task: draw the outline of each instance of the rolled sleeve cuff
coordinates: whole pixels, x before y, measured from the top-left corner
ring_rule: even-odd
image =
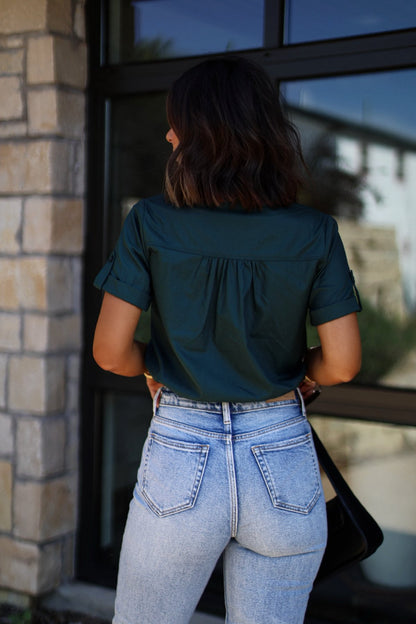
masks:
[[[150,296],[148,292],[135,286],[126,283],[119,280],[113,275],[111,273],[111,264],[107,263],[101,270],[96,277],[93,284],[98,289],[103,290],[143,310],[148,310],[150,303]]]
[[[347,299],[316,310],[310,310],[310,316],[311,324],[315,326],[331,321],[354,312],[358,312],[362,310],[361,305],[355,296],[353,296]]]

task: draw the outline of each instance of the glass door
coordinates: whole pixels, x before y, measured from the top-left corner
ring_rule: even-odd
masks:
[[[96,460],[97,483],[99,490],[96,496],[94,513],[99,516],[98,531],[94,539],[96,555],[107,570],[106,578],[110,584],[114,584],[124,526],[134,486],[141,453],[152,414],[152,402],[142,377],[129,380],[100,371],[95,364],[90,364],[93,368],[94,402],[96,428],[94,433],[99,450]],[[164,137],[168,129],[165,113],[165,93],[158,93],[116,98],[105,102],[105,127],[108,131],[103,161],[105,169],[103,194],[105,206],[101,254],[103,262],[115,245],[124,220],[132,206],[143,197],[157,194],[162,191],[164,168],[170,149]],[[138,338],[145,341],[149,338],[150,325],[149,320],[150,312],[142,314],[137,331]]]

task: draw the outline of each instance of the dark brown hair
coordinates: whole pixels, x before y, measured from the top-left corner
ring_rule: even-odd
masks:
[[[227,57],[203,62],[187,71],[173,83],[167,98],[167,116],[169,124],[179,138],[179,143],[166,164],[165,191],[168,200],[176,206],[218,206],[228,202],[231,206],[240,205],[248,211],[261,210],[262,206],[285,206],[295,201],[298,187],[301,180],[301,165],[303,161],[298,134],[293,126],[283,114],[278,91],[263,69],[245,59],[237,57]]]

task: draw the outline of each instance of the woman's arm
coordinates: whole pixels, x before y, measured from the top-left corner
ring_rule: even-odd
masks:
[[[93,356],[97,364],[105,370],[128,377],[140,375],[145,372],[144,354],[146,345],[134,340],[134,336],[141,313],[141,309],[125,301],[105,292],[95,331],[93,346]]]
[[[361,342],[356,312],[317,326],[321,346],[308,349],[305,359],[306,367],[306,375],[320,385],[329,386],[350,381],[357,375],[361,366]]]

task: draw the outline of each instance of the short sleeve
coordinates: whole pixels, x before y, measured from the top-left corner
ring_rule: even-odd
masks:
[[[355,285],[353,273],[349,268],[344,248],[335,220],[331,219],[332,225],[328,230],[327,254],[316,276],[313,284],[309,302],[310,318],[312,325],[318,325],[361,310],[361,305],[358,291]]]
[[[140,217],[143,216],[144,210],[139,210],[140,203],[130,211],[124,222],[120,236],[112,253],[94,280],[94,286],[109,293],[146,311],[151,303],[151,283],[149,265],[144,240],[142,223]]]

